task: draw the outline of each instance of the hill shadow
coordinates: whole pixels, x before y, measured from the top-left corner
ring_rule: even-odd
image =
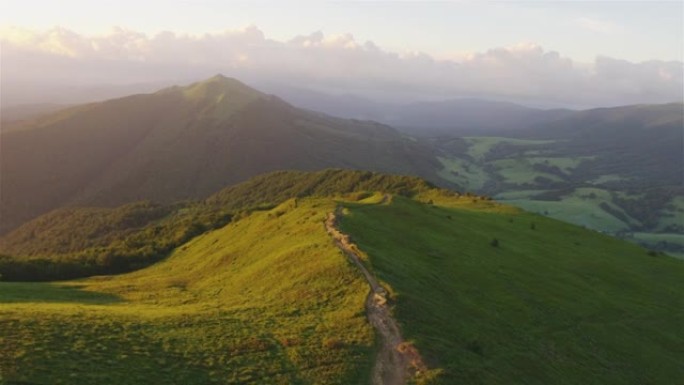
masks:
[[[111,294],[83,290],[84,286],[44,282],[28,283],[0,282],[0,304],[5,303],[68,303],[95,304],[110,304],[124,301],[121,297]]]

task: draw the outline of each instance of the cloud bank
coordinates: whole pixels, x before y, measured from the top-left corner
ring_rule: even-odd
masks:
[[[354,93],[367,96],[402,96],[408,99],[472,97],[503,99],[526,103],[543,103],[573,106],[603,106],[638,103],[658,103],[683,100],[683,62],[652,61],[637,63],[606,57],[597,57],[594,63],[581,64],[532,43],[493,49],[468,56],[457,61],[439,60],[422,53],[397,53],[384,50],[371,42],[359,42],[351,35],[326,36],[320,32],[295,37],[288,41],[276,41],[268,38],[255,26],[242,29],[202,35],[188,35],[165,32],[152,36],[121,28],[113,29],[108,35],[86,36],[61,27],[41,32],[8,27],[0,31],[3,88],[11,90],[13,85],[30,83],[61,84],[81,86],[187,82],[220,73],[249,81],[274,82],[338,93]]]

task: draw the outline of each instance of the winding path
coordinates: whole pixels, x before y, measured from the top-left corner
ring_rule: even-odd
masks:
[[[325,222],[326,229],[333,239],[335,243],[361,271],[366,279],[371,289],[366,299],[365,306],[369,321],[382,339],[372,373],[372,385],[404,385],[409,377],[415,374],[419,374],[425,367],[416,349],[402,338],[398,324],[391,314],[387,301],[387,292],[363,264],[359,258],[357,246],[350,241],[350,237],[337,229],[337,218],[341,213],[339,206],[335,213],[329,213]]]

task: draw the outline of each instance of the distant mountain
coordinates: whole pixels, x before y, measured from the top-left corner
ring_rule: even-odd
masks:
[[[481,135],[504,134],[538,124],[563,118],[572,114],[573,110],[544,110],[522,106],[513,103],[478,99],[455,99],[443,101],[415,103],[399,107],[392,118],[384,121],[412,134],[420,135],[451,134],[457,133],[463,135]]]
[[[97,84],[77,84],[63,83],[58,80],[47,82],[43,79],[39,80],[27,80],[11,79],[7,76],[3,76],[0,80],[0,86],[2,90],[2,100],[0,100],[0,108],[4,112],[8,110],[21,109],[32,106],[65,105],[75,105],[102,101],[142,93],[150,93],[177,83],[166,81],[137,82],[122,84],[103,83]]]
[[[406,103],[379,101],[348,94],[338,95],[314,91],[302,88],[284,87],[265,85],[271,90],[289,102],[299,107],[313,110],[340,117],[373,120],[391,125],[409,134],[419,136],[430,136],[447,134],[478,135],[504,134],[515,130],[528,128],[537,124],[553,121],[572,115],[575,111],[566,109],[557,109],[547,110],[528,107],[509,102],[468,98]]]
[[[74,107],[30,121],[8,126],[2,133],[2,183],[0,189],[0,232],[5,232],[38,215],[64,205],[114,205],[149,199],[164,203],[205,197],[225,186],[264,172],[285,169],[313,170],[337,167],[419,175],[435,180],[438,164],[429,148],[405,138],[392,127],[373,122],[341,119],[296,108],[277,97],[259,92],[237,81],[220,75],[186,87],[171,87],[152,94],[143,94]]]
[[[681,124],[683,118],[684,104],[680,103],[670,103],[666,104],[642,105],[632,105],[616,107],[591,109],[571,112],[565,115],[562,119],[558,118],[543,124],[537,124],[519,132],[522,136],[555,138],[568,138],[582,136],[598,135],[602,138],[617,135],[631,134],[636,131],[645,131],[663,127]]]
[[[267,90],[271,93],[275,94],[297,107],[320,112],[330,115],[350,119],[372,120],[382,122],[389,117],[388,114],[394,113],[396,107],[393,103],[376,101],[361,96],[350,94],[334,94],[312,90],[305,88],[271,84],[266,82],[261,88]]]
[[[4,126],[11,123],[34,118],[46,114],[55,112],[67,108],[69,105],[53,103],[43,103],[39,104],[26,104],[4,107],[1,108],[0,115],[0,121]],[[3,131],[5,127],[2,127]]]
[[[672,186],[684,186],[684,104],[678,103],[657,105],[640,105],[594,109],[575,112],[563,118],[536,124],[527,129],[519,130],[513,135],[517,137],[541,140],[554,140],[553,150],[558,154],[564,154],[579,157],[594,157],[582,171],[596,178],[606,174],[618,174],[631,181],[630,186],[635,187]]]

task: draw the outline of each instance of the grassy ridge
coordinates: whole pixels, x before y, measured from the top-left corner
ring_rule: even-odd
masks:
[[[406,196],[413,196],[421,192],[436,189],[434,185],[420,178],[400,175],[392,175],[367,171],[356,171],[340,169],[329,169],[316,172],[280,171],[259,176],[238,185],[226,188],[210,197],[207,202],[213,206],[234,210],[255,207],[274,205],[291,198],[311,196],[332,196],[349,193],[357,193],[380,191]]]
[[[444,370],[438,384],[672,384],[673,379],[684,379],[684,337],[681,333],[684,317],[684,263],[668,257],[650,256],[642,248],[567,224],[523,212],[466,210],[454,205],[427,205],[396,196],[390,205],[346,205],[351,214],[342,218],[341,226],[368,255],[370,264],[377,275],[391,286],[396,296],[398,317],[404,326],[406,337],[415,341],[418,348],[432,366]]]
[[[329,240],[322,225],[325,213],[335,208],[332,201],[302,199],[287,202],[269,211],[255,212],[222,228],[200,236],[178,249],[167,260],[135,273],[60,283],[0,283],[0,372],[7,383],[139,384],[143,383],[216,384],[364,384],[369,376],[373,337],[362,310],[367,285]]]
[[[189,202],[170,205],[162,205],[144,202],[130,204],[115,208],[68,208],[56,210],[26,224],[0,239],[0,261],[0,277],[5,280],[24,281],[67,279],[102,274],[114,274],[138,269],[165,258],[175,248],[197,235],[224,225],[234,216],[260,208],[271,208],[288,199],[312,196],[329,196],[351,193],[361,197],[371,191],[380,191],[409,196],[433,189],[432,185],[419,178],[360,171],[330,169],[312,173],[284,171],[263,175],[241,184],[224,189],[203,202]]]
[[[389,287],[406,338],[413,340],[432,370],[422,379],[431,384],[671,384],[673,379],[683,378],[684,263],[597,233],[476,197],[435,189],[418,179],[335,170],[318,173],[278,173],[224,191],[202,205],[229,210],[251,207],[236,214],[228,225],[204,233],[175,249],[167,259],[132,273],[53,283],[0,283],[0,358],[0,378],[7,383],[124,384],[155,383],[202,384],[366,384],[373,360],[373,333],[362,308],[368,288],[361,276],[333,244],[324,230],[323,217],[341,203],[346,209],[340,225],[367,254],[365,261]]]

